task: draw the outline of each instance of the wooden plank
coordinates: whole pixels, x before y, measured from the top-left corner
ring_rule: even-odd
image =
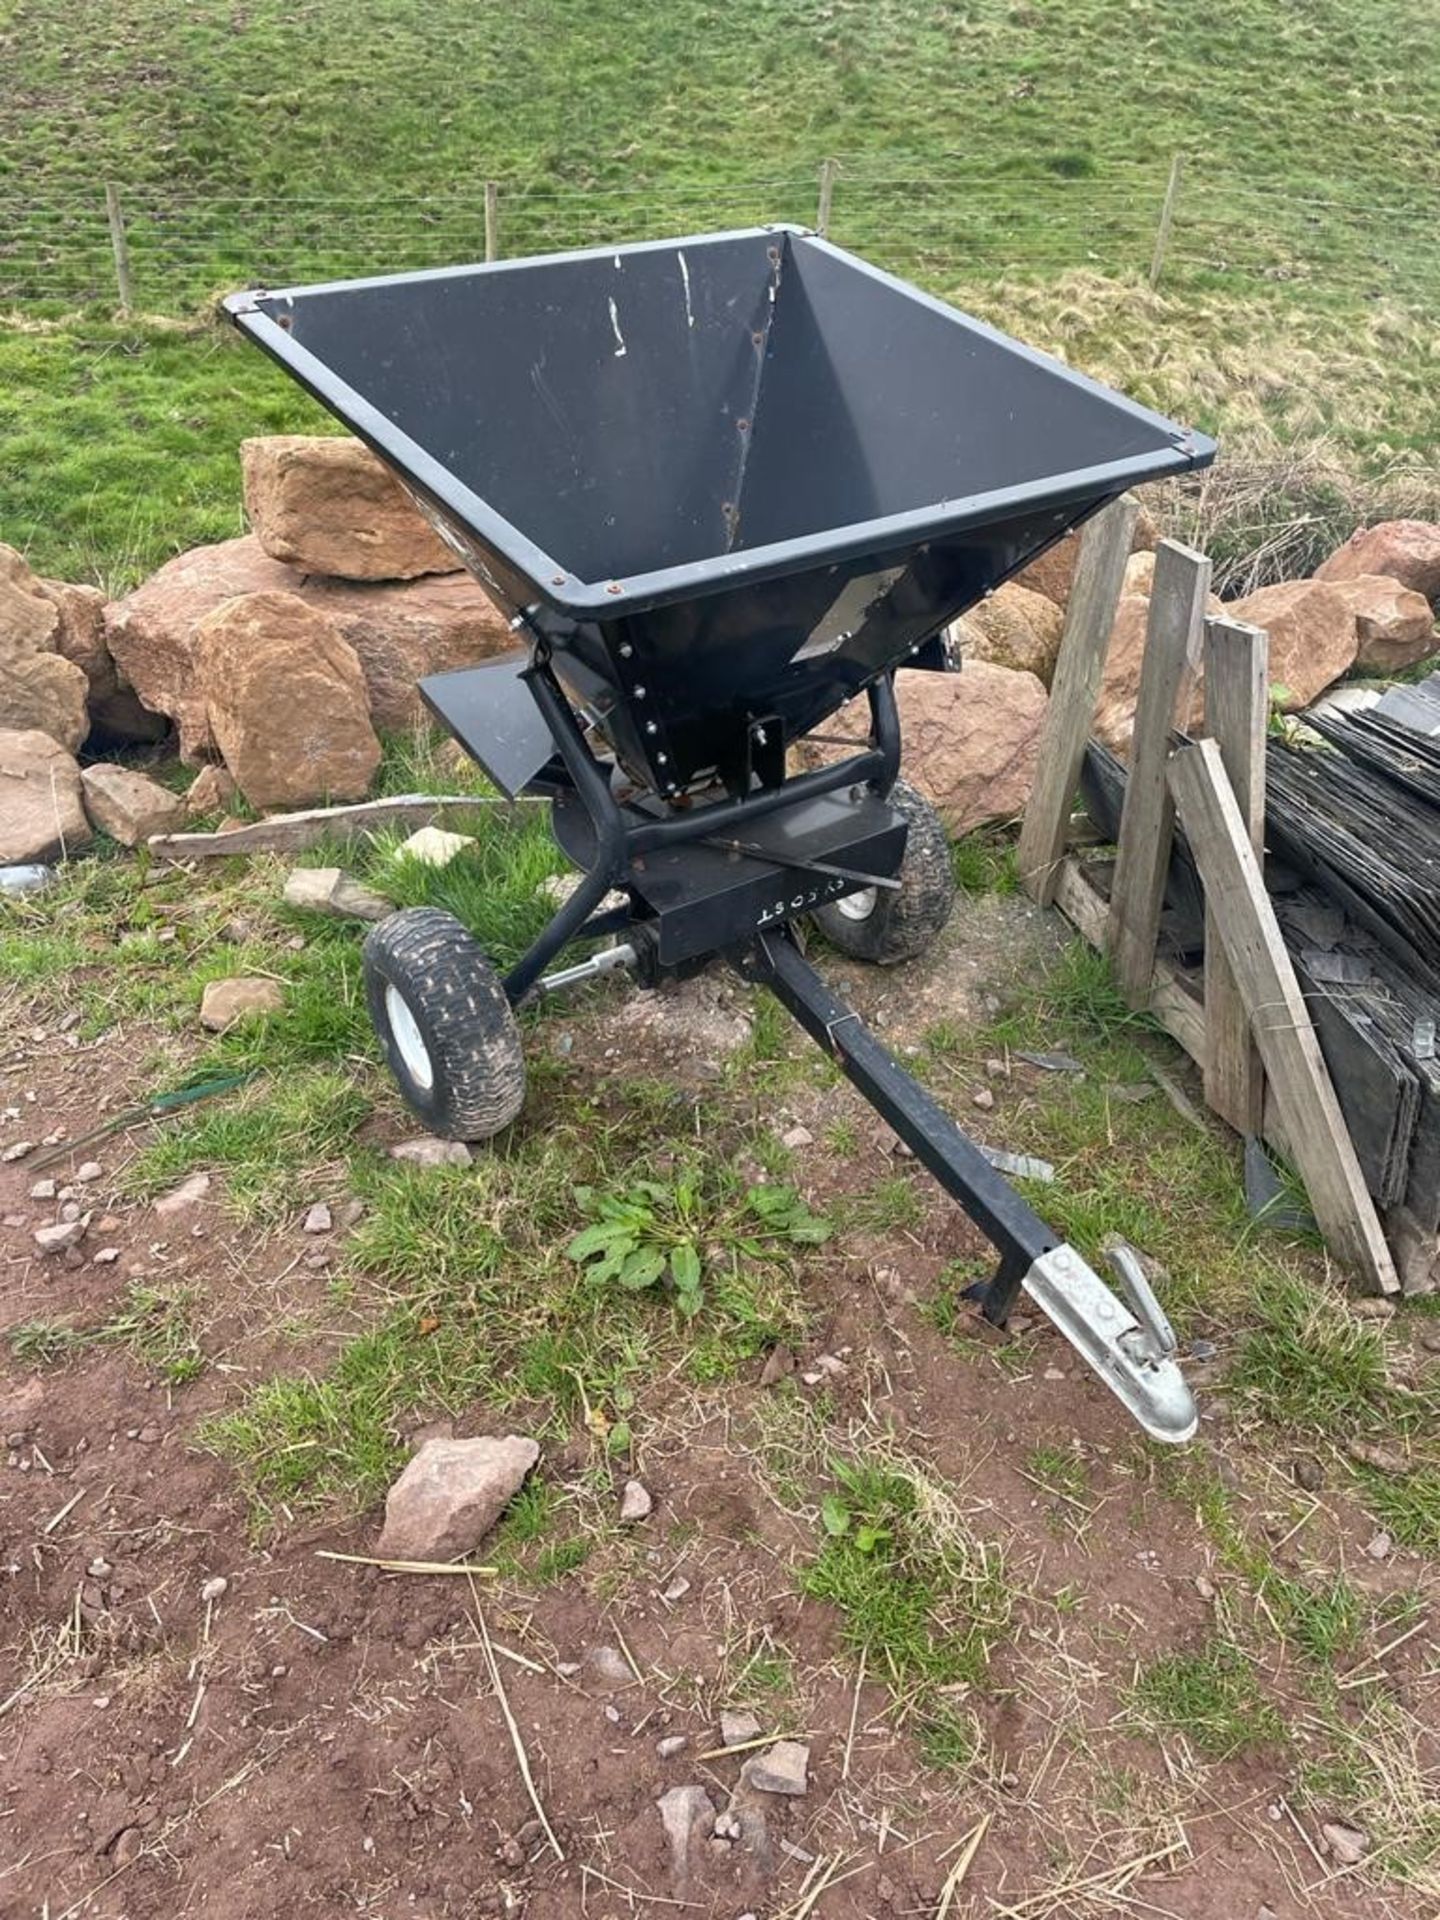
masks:
[[[1037,775],[1027,807],[1018,846],[1018,870],[1025,889],[1043,906],[1053,902],[1059,865],[1064,855],[1066,830],[1093,715],[1139,506],[1126,495],[1103,509],[1085,527],[1038,751]]]
[[[1400,1291],[1395,1268],[1344,1122],[1310,1017],[1266,890],[1247,822],[1231,788],[1218,744],[1207,739],[1182,749],[1171,760],[1170,779],[1182,824],[1194,853],[1237,986],[1244,1001],[1315,1216],[1334,1254],[1383,1293]]]
[[[1263,858],[1265,803],[1265,748],[1268,705],[1268,635],[1261,630],[1219,616],[1206,621],[1204,634],[1205,732],[1217,744],[1254,851]],[[1263,1067],[1247,1015],[1207,900],[1205,942],[1205,1012],[1207,1043],[1204,1071],[1206,1103],[1241,1134],[1260,1132],[1265,1110]]]
[[[293,853],[332,837],[337,839],[386,828],[414,829],[432,824],[446,824],[447,816],[476,809],[516,804],[491,797],[406,795],[387,799],[274,816],[221,833],[199,832],[150,836],[147,845],[152,853],[169,861],[262,853]]]
[[[1199,996],[1187,986],[1185,972],[1169,960],[1155,958],[1148,994],[1148,1011],[1157,1022],[1197,1064],[1204,1058],[1203,1008]],[[1091,946],[1103,947],[1109,912],[1108,902],[1093,885],[1078,862],[1067,857],[1058,868],[1054,903]]]
[[[1173,837],[1173,807],[1166,771],[1178,703],[1193,681],[1210,585],[1211,563],[1203,556],[1167,539],[1158,546],[1149,610],[1106,942],[1122,992],[1132,1006],[1143,1007],[1148,999]]]
[[[1156,958],[1152,977],[1148,1010],[1151,1017],[1202,1071],[1207,1052],[1203,999],[1193,972],[1167,959]],[[1098,949],[1103,943],[1109,910],[1107,898],[1094,884],[1080,861],[1067,857],[1059,871],[1055,904],[1081,936]],[[1272,1086],[1264,1083],[1262,1072],[1263,1122],[1260,1131],[1266,1143],[1291,1164],[1299,1164]]]

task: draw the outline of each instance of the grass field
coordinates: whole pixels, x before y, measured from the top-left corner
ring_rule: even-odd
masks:
[[[449,262],[481,251],[481,182],[501,181],[502,248],[514,252],[768,218],[813,219],[819,161],[838,155],[834,237],[1225,436],[1232,455],[1267,459],[1298,442],[1308,455],[1296,511],[1346,512],[1380,474],[1411,504],[1433,498],[1440,383],[1433,323],[1440,63],[1419,57],[1433,28],[1425,1],[1141,5],[1114,0],[1014,4],[769,0],[634,6],[617,18],[568,0],[477,17],[449,0],[422,11],[394,0],[174,7],[138,0],[81,16],[46,0],[12,6],[2,43],[16,79],[0,93],[0,391],[0,537],[28,550],[42,568],[123,587],[177,548],[238,530],[235,442],[244,434],[313,424],[310,404],[214,325],[213,296],[234,285]],[[137,305],[149,318],[116,326],[101,185],[121,185],[130,222]],[[1177,149],[1187,161],[1163,294],[1143,288],[1165,177]]]

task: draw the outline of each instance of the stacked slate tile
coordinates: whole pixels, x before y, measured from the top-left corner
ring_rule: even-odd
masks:
[[[1440,674],[1424,683],[1393,689],[1369,710],[1303,716],[1310,734],[1268,742],[1266,788],[1266,880],[1370,1191],[1385,1212],[1392,1243],[1415,1247],[1417,1281],[1434,1261],[1440,1230],[1440,772]],[[1203,958],[1205,902],[1192,856],[1177,828],[1161,928],[1161,950],[1183,964]],[[1118,833],[1126,776],[1124,764],[1092,740],[1082,780],[1085,805],[1102,839],[1113,841]]]

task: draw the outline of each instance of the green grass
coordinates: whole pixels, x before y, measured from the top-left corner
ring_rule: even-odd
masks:
[[[1053,1493],[1075,1501],[1082,1500],[1088,1491],[1089,1477],[1085,1462],[1069,1449],[1054,1444],[1042,1444],[1032,1449],[1026,1459],[1026,1469],[1031,1477]]]
[[[1320,1751],[1307,1754],[1300,1771],[1300,1790],[1311,1808],[1323,1820],[1339,1807],[1371,1837],[1367,1868],[1378,1878],[1414,1888],[1427,1896],[1431,1906],[1440,1895],[1440,1813],[1427,1728],[1384,1693],[1371,1693],[1357,1714],[1332,1713],[1324,1723],[1325,1741]]]
[[[700,1332],[658,1291],[629,1292],[567,1257],[566,1249],[586,1223],[575,1189],[588,1182],[624,1192],[654,1160],[642,1124],[648,1089],[636,1110],[586,1104],[563,1115],[537,1096],[521,1125],[467,1168],[418,1169],[352,1155],[349,1181],[367,1204],[349,1244],[345,1281],[371,1324],[326,1370],[301,1379],[287,1373],[260,1384],[204,1431],[205,1442],[234,1463],[262,1528],[300,1506],[360,1507],[380,1495],[397,1463],[401,1421],[416,1408],[458,1414],[479,1401],[505,1415],[524,1410],[532,1430],[561,1434],[580,1422],[603,1452],[630,1431],[637,1388],[659,1368],[686,1365],[698,1379],[724,1379],[777,1341],[798,1338],[805,1324],[797,1284],[800,1247],[745,1218],[745,1189],[728,1162],[721,1128],[704,1172],[700,1213],[707,1259],[706,1296]]]
[[[344,13],[323,5],[303,21],[267,0],[238,22],[212,8],[178,15],[152,0],[118,0],[102,28],[43,4],[26,8],[27,87],[0,110],[0,172],[44,188],[51,199],[109,176],[214,195],[208,226],[220,234],[237,199],[296,201],[295,152],[323,138],[330,178],[384,180],[392,194],[432,195],[498,173],[550,184],[623,187],[676,175],[722,186],[748,155],[748,176],[770,176],[858,146],[926,157],[937,134],[984,103],[989,164],[1084,180],[1120,163],[1170,159],[1182,103],[1188,146],[1258,177],[1305,182],[1315,197],[1352,184],[1387,202],[1427,178],[1415,138],[1440,108],[1440,83],[1412,53],[1430,16],[1412,0],[1375,0],[1360,16],[1328,0],[1296,16],[1262,0],[1154,12],[1137,25],[1118,0],[1092,0],[1076,9],[989,4],[923,10],[899,0],[868,6],[841,0],[819,15],[796,0],[750,0],[743,34],[707,0],[643,1],[628,14],[626,34],[575,0],[519,6],[482,24],[450,0],[420,19],[399,0],[362,0]],[[786,82],[785,115],[752,60],[760,41]],[[67,110],[78,93],[89,109],[81,122]],[[1123,103],[1125,111],[1095,112],[1099,98]]]
[[[87,1039],[123,1020],[147,1021],[177,1032],[193,1030],[206,984],[232,975],[257,974],[280,982],[283,1010],[206,1040],[197,1068],[270,1071],[379,1058],[362,998],[359,952],[366,926],[291,910],[281,900],[288,864],[272,857],[210,863],[197,877],[182,868],[155,867],[144,857],[107,856],[70,864],[46,895],[7,905],[0,923],[0,977],[24,983],[66,1010],[78,1005]],[[458,915],[500,967],[517,957],[555,910],[540,886],[565,865],[548,832],[544,808],[478,809],[466,824],[473,843],[441,869],[398,855],[399,835],[379,836],[362,846],[315,846],[296,864],[345,866],[400,906],[434,904]],[[386,741],[380,792],[485,791],[479,771],[440,763],[437,735],[424,731]]]
[[[1440,1554],[1440,1387],[1433,1370],[1412,1381],[1403,1370],[1392,1325],[1358,1316],[1318,1264],[1308,1237],[1263,1231],[1246,1214],[1237,1147],[1218,1125],[1196,1130],[1158,1092],[1140,1105],[1113,1098],[1112,1087],[1146,1082],[1153,1063],[1177,1072],[1175,1051],[1150,1020],[1127,1007],[1101,954],[1073,941],[1043,977],[1028,983],[991,1027],[973,1032],[942,1024],[928,1031],[922,1063],[947,1097],[959,1072],[980,1079],[986,1057],[1021,1050],[1070,1052],[1084,1065],[1084,1075],[1034,1073],[1015,1060],[1011,1083],[995,1082],[1005,1146],[1050,1160],[1056,1168],[1055,1183],[1031,1188],[1032,1203],[1103,1272],[1105,1240],[1119,1234],[1163,1266],[1162,1300],[1182,1334],[1219,1327],[1235,1338],[1224,1389],[1247,1415],[1290,1437],[1400,1439],[1411,1451],[1412,1471],[1393,1476],[1346,1461],[1338,1466],[1374,1516],[1402,1545]],[[1275,1570],[1249,1565],[1246,1577],[1263,1591],[1299,1646],[1322,1647],[1329,1632],[1323,1595],[1277,1591]],[[955,1310],[947,1288],[930,1308],[935,1325],[948,1332]],[[1023,1349],[990,1349],[995,1364],[1024,1367]],[[841,1211],[848,1226],[868,1204],[864,1196]],[[1330,1611],[1346,1615],[1345,1596],[1333,1596]]]
[[[843,1644],[913,1712],[921,1745],[932,1764],[956,1768],[969,1765],[978,1742],[972,1723],[955,1705],[955,1692],[984,1683],[993,1648],[1010,1627],[1016,1596],[998,1545],[980,1539],[968,1526],[947,1487],[897,1447],[872,1448],[831,1462],[832,1487],[821,1504],[821,1548],[800,1574],[801,1592],[836,1609]]]
[[[24,1366],[53,1366],[72,1356],[87,1344],[88,1335],[69,1320],[38,1318],[14,1324],[6,1336],[13,1356]]]
[[[413,1363],[405,1328],[389,1323],[348,1343],[327,1376],[277,1375],[255,1387],[234,1410],[214,1417],[197,1428],[196,1441],[236,1463],[258,1526],[343,1490],[361,1505],[381,1497],[403,1459],[394,1420],[414,1404]]]
[[[1355,1316],[1342,1296],[1317,1286],[1312,1278],[1276,1268],[1263,1273],[1252,1297],[1253,1322],[1240,1342],[1229,1378],[1229,1387],[1274,1423],[1307,1432],[1354,1438],[1387,1430],[1403,1433],[1432,1423],[1436,1395],[1400,1387],[1392,1378],[1389,1339],[1381,1323]]]
[[[1013,894],[1018,891],[1019,881],[1015,858],[1015,841],[1013,835],[997,830],[977,830],[958,839],[952,844],[952,860],[957,885],[967,894]]]
[[[928,1196],[920,1186],[918,1178],[898,1174],[882,1178],[865,1191],[846,1196],[839,1208],[842,1225],[848,1231],[887,1234],[918,1226],[925,1218]]]
[[[1440,1463],[1433,1458],[1418,1464],[1409,1474],[1396,1478],[1363,1466],[1356,1470],[1366,1506],[1380,1524],[1391,1532],[1398,1543],[1432,1557],[1440,1556]]]
[[[225,1205],[242,1220],[274,1223],[313,1198],[308,1184],[320,1168],[344,1161],[371,1106],[353,1078],[333,1069],[314,1068],[267,1077],[207,1107],[199,1107],[168,1124],[153,1143],[141,1151],[126,1169],[125,1184],[137,1197],[159,1194],[196,1170],[212,1171],[222,1179]]]
[[[938,1771],[965,1774],[974,1766],[981,1749],[981,1732],[974,1714],[942,1703],[933,1707],[921,1723],[918,1732],[918,1744],[926,1765]]]
[[[74,939],[46,932],[28,931],[0,924],[0,980],[24,986],[36,986],[64,975],[80,963],[83,950]]]
[[[1283,1645],[1298,1655],[1304,1669],[1303,1683],[1317,1700],[1329,1701],[1337,1667],[1358,1650],[1370,1630],[1393,1629],[1404,1608],[1391,1599],[1376,1607],[1341,1571],[1315,1566],[1291,1573],[1278,1564],[1265,1531],[1247,1523],[1242,1507],[1205,1461],[1171,1456],[1161,1470],[1173,1496],[1189,1506],[1216,1548],[1221,1565],[1242,1580],[1254,1602],[1250,1624],[1252,1631],[1277,1633]]]
[[[1363,1596],[1342,1574],[1322,1574],[1311,1582],[1285,1575],[1272,1567],[1262,1579],[1260,1590],[1279,1618],[1285,1635],[1323,1673],[1357,1648],[1370,1621],[1370,1606]]]
[[[8,906],[0,930],[0,970],[32,983],[39,1003],[56,1011],[81,1010],[81,1037],[90,1038],[122,1021],[148,1022],[173,1032],[195,1031],[204,987],[214,979],[256,972],[279,982],[285,999],[282,1012],[207,1039],[198,1067],[231,1070],[331,1062],[349,1053],[374,1054],[359,987],[359,926],[305,916],[303,948],[285,944],[299,921],[279,904],[286,869],[279,861],[227,862],[197,879],[183,868],[155,868],[142,856],[97,858],[70,863],[44,895]]]
[[[116,1310],[91,1327],[68,1319],[35,1320],[18,1324],[9,1329],[8,1342],[13,1356],[24,1365],[56,1366],[77,1357],[89,1347],[123,1346],[148,1370],[172,1386],[182,1386],[204,1371],[206,1362],[198,1331],[199,1296],[195,1289],[180,1284],[154,1285],[135,1280],[129,1284]]]
[[[1165,1654],[1142,1670],[1129,1696],[1132,1708],[1142,1720],[1162,1732],[1182,1734],[1202,1755],[1217,1761],[1282,1739],[1282,1727],[1274,1709],[1261,1692],[1252,1659],[1231,1641],[1215,1637],[1197,1652]]]
[[[1022,984],[1009,1007],[987,1028],[930,1030],[926,1050],[937,1064],[927,1070],[943,1098],[953,1099],[957,1073],[983,1085],[985,1060],[1010,1054],[1013,1075],[992,1083],[998,1106],[985,1125],[1009,1150],[1042,1158],[1055,1166],[1055,1182],[1028,1188],[1031,1203],[1097,1267],[1104,1268],[1103,1243],[1113,1235],[1126,1239],[1166,1267],[1163,1299],[1182,1327],[1244,1305],[1259,1257],[1244,1210],[1236,1148],[1218,1127],[1199,1132],[1178,1115],[1159,1091],[1139,1105],[1114,1096],[1114,1087],[1152,1083],[1152,1062],[1177,1071],[1174,1048],[1147,1016],[1134,1014],[1116,989],[1106,959],[1077,940],[1067,945],[1043,974]],[[1040,1072],[1013,1057],[1021,1051],[1069,1053],[1083,1064],[1084,1074]]]
[[[27,0],[15,20],[25,82],[0,94],[0,210],[18,215],[0,274],[0,304],[19,320],[0,332],[0,533],[48,570],[123,586],[177,549],[240,531],[236,446],[243,435],[317,426],[319,409],[207,317],[218,289],[467,260],[482,248],[481,181],[501,181],[502,250],[512,253],[768,219],[813,219],[819,161],[839,155],[832,233],[839,240],[1163,405],[1247,443],[1304,440],[1341,454],[1338,500],[1307,484],[1306,509],[1352,511],[1347,470],[1409,450],[1432,463],[1438,406],[1427,317],[1438,280],[1435,249],[1411,215],[1431,188],[1429,134],[1440,108],[1436,63],[1413,58],[1432,25],[1424,0],[1172,4],[1137,15],[1126,0],[837,0],[819,13],[801,0],[639,0],[618,34],[610,15],[566,0],[485,15],[442,0],[422,17],[399,0],[318,0],[301,15],[265,0],[244,12],[123,0],[100,16]],[[142,319],[117,326],[100,185],[121,184],[141,313],[192,316],[188,327]],[[1164,291],[1142,286],[1170,156],[1182,142],[1188,159]]]
[[[439,867],[400,853],[401,836],[379,838],[373,851],[357,865],[362,876],[400,907],[431,905],[452,913],[473,931],[497,968],[513,964],[553,916],[556,902],[540,891],[545,880],[567,868],[550,834],[544,808],[524,805],[512,818],[507,808],[487,809],[465,825],[475,843]]]

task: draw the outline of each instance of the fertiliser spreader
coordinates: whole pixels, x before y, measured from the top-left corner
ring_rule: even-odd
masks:
[[[624,966],[645,986],[716,956],[776,995],[998,1248],[998,1269],[981,1291],[986,1316],[1002,1325],[1023,1287],[1152,1436],[1180,1442],[1196,1425],[1170,1327],[1131,1253],[1114,1257],[1123,1299],[1055,1237],[976,1146],[821,980],[795,935],[808,917],[843,954],[885,964],[915,957],[943,928],[954,898],[948,844],[931,806],[898,778],[902,751],[892,677],[898,667],[947,669],[943,627],[1084,519],[1136,483],[1209,463],[1214,446],[810,234],[790,227],[762,229],[233,297],[234,321],[383,459],[512,622],[515,654],[421,682],[426,702],[505,795],[548,795],[556,840],[583,877],[538,940],[503,978],[460,922],[431,908],[396,912],[366,940],[369,1009],[406,1099],[436,1133],[471,1141],[512,1122],[524,1101],[524,1068],[514,1008],[526,997]],[[834,763],[795,773],[788,750],[860,693],[868,699],[869,744]],[[546,974],[567,945],[609,940],[587,960]]]

